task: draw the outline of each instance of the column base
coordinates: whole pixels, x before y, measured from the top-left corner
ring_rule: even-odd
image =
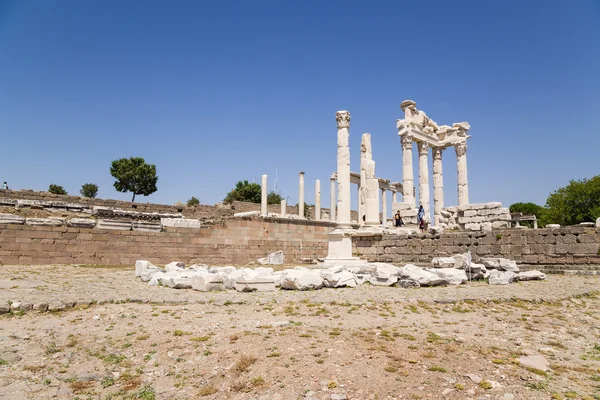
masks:
[[[337,228],[328,235],[329,244],[328,245],[328,255],[324,260],[324,264],[328,265],[341,264],[345,264],[357,262],[364,262],[357,257],[353,257],[352,252],[352,236],[356,231],[350,227],[349,229]]]

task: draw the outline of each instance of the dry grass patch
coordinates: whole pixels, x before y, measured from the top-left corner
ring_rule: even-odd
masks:
[[[94,382],[92,381],[75,381],[70,383],[71,388],[75,394],[79,394],[90,388],[94,386]]]
[[[249,355],[244,354],[240,358],[236,363],[234,367],[234,370],[241,373],[247,371],[251,365],[252,365],[257,361],[257,357],[253,355]]]
[[[219,392],[219,389],[213,385],[209,385],[211,386],[206,386],[200,389],[199,393],[198,391],[198,396],[202,397],[209,396],[218,392]]]

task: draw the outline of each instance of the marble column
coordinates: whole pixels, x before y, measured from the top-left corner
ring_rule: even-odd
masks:
[[[261,216],[265,217],[266,215],[267,217],[267,198],[268,194],[267,175],[262,175],[261,196]]]
[[[438,227],[440,222],[441,216],[441,212],[444,207],[443,177],[442,168],[442,154],[443,148],[439,147],[432,148],[433,167],[434,213],[434,225]]]
[[[458,175],[457,179],[458,193],[458,205],[468,205],[469,203],[468,185],[467,170],[467,161],[466,154],[467,146],[466,142],[455,145],[455,149],[457,160],[457,167]]]
[[[336,190],[336,181],[334,178],[330,178],[330,221],[333,221],[332,222],[336,220],[336,194],[335,196]]]
[[[298,201],[299,217],[304,218],[304,188],[304,172],[300,172],[299,175],[299,197]]]
[[[287,217],[287,203],[285,199],[283,200],[281,200],[281,217]]]
[[[429,145],[424,142],[418,142],[419,160],[419,200],[424,209],[425,215],[425,219],[430,216],[430,203],[429,180],[428,161]]]
[[[350,162],[349,139],[349,126],[351,118],[349,111],[337,111],[336,118],[338,134],[337,147],[337,184],[338,188],[337,209],[337,229],[352,229],[351,222],[351,206],[350,202],[351,198],[350,185]]]
[[[392,203],[397,203],[397,192],[398,191],[394,190],[392,192]]]
[[[380,225],[379,214],[379,183],[375,175],[375,162],[372,160],[366,160],[365,163],[366,185],[363,192],[365,196],[365,226],[375,226]]]
[[[414,207],[416,206],[416,202],[414,190],[413,159],[412,154],[413,140],[410,136],[403,135],[401,138],[402,149],[403,169],[403,200]]]
[[[320,180],[316,180],[315,183],[315,212],[314,219],[318,221],[321,220],[321,197]]]
[[[360,182],[357,186],[357,196],[358,202],[357,206],[358,220],[357,222],[359,226],[363,226],[364,224],[363,216],[365,215],[365,205],[364,188],[366,188],[366,181],[364,187]],[[362,175],[365,173],[361,172],[361,181],[363,181]]]
[[[381,188],[381,196],[382,216],[382,226],[386,227],[387,225],[387,193],[386,189]]]

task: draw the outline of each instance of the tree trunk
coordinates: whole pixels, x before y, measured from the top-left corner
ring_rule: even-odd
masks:
[[[133,193],[133,196],[131,202],[134,202],[135,196],[137,194]]]

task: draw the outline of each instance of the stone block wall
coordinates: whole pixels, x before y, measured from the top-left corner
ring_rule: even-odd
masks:
[[[279,250],[284,252],[286,263],[297,263],[303,258],[325,257],[327,253],[327,235],[332,229],[332,223],[271,218],[266,219],[235,218],[226,220],[223,224],[199,229],[167,227],[163,232],[88,229],[63,226],[36,226],[21,224],[0,224],[0,263],[5,264],[74,264],[133,265],[137,259],[147,259],[159,266],[177,260],[188,263],[227,264],[245,264]]]
[[[447,231],[440,235],[416,235],[412,237],[393,235],[387,235],[371,237],[356,237],[353,241],[353,252],[361,257],[370,261],[390,262],[399,264],[412,263],[422,266],[428,265],[433,257],[450,256],[470,250],[474,261],[483,257],[501,257],[516,260],[523,269],[537,269],[550,273],[593,273],[600,274],[600,229],[576,226],[556,229],[501,229],[484,232],[455,232]]]
[[[495,228],[505,228],[510,227],[511,215],[508,208],[503,208],[501,203],[497,202],[492,202],[488,203],[477,203],[444,208],[441,213],[441,218],[440,222],[449,229],[462,229],[472,231],[489,231]]]

